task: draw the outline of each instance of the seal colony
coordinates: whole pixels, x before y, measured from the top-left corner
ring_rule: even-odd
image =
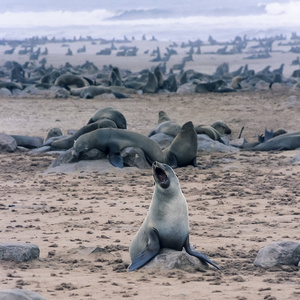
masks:
[[[257,141],[249,142],[241,137],[244,127],[242,127],[238,139],[232,139],[232,131],[224,121],[216,121],[210,125],[202,124],[194,127],[193,122],[189,121],[182,125],[173,120],[163,111],[158,111],[158,125],[146,136],[127,129],[127,122],[125,116],[119,111],[111,107],[105,107],[98,110],[87,122],[83,127],[65,136],[59,128],[52,128],[48,133],[46,138],[16,135],[8,136],[15,141],[16,146],[6,148],[13,152],[19,147],[32,149],[33,153],[40,153],[50,151],[60,151],[61,155],[53,161],[49,168],[50,169],[66,163],[75,163],[81,160],[105,159],[108,155],[109,162],[114,166],[120,168],[127,166],[142,168],[149,168],[154,161],[165,163],[174,168],[184,167],[190,165],[198,168],[197,159],[198,151],[217,151],[229,152],[238,150],[259,151],[272,151],[293,150],[300,147],[299,132],[288,132],[282,129],[275,131],[265,131],[265,135],[258,135]],[[209,141],[216,142],[212,146]]]
[[[48,63],[45,57],[39,61],[31,57],[24,63],[15,62],[15,57],[0,67],[0,90],[7,95],[25,96],[27,92],[33,94],[54,93],[56,97],[78,97],[86,99],[90,99],[103,94],[109,94],[117,98],[126,98],[135,93],[177,93],[181,94],[192,93],[225,93],[272,89],[278,87],[282,89],[297,86],[300,74],[294,61],[291,57],[291,63],[294,67],[284,74],[284,67],[287,68],[286,60],[273,70],[268,65],[257,71],[250,68],[251,60],[245,63],[242,59],[237,69],[230,71],[228,62],[224,62],[217,66],[214,72],[208,73],[199,70],[199,63],[194,58],[212,54],[225,57],[234,54],[247,54],[252,53],[251,58],[245,56],[244,59],[263,58],[265,50],[266,57],[271,57],[275,51],[286,54],[293,53],[292,49],[273,50],[271,44],[276,43],[276,49],[286,45],[278,40],[287,40],[287,37],[258,39],[245,37],[238,37],[234,40],[221,43],[211,39],[206,42],[198,40],[180,44],[174,43],[166,47],[167,53],[162,54],[159,46],[155,47],[156,39],[149,47],[157,48],[151,53],[149,49],[142,54],[138,53],[137,46],[130,47],[122,45],[119,49],[115,46],[99,51],[112,56],[102,65],[96,65],[99,60],[90,56],[91,60],[79,65],[72,65],[69,61],[63,66],[54,66]],[[127,65],[128,58],[124,57],[125,64],[116,65],[113,56],[119,56],[120,50],[130,53],[129,47],[133,51],[137,59],[148,62],[142,69],[133,71],[121,68]],[[54,40],[40,40],[35,37],[26,41],[2,41],[3,45],[13,44],[12,47],[17,48],[27,47],[29,40],[31,45],[30,53],[45,53],[34,49],[47,41],[50,45]],[[207,51],[200,52],[200,47],[209,48],[216,45],[225,46],[215,52]],[[183,60],[178,64],[169,63],[170,57],[187,55],[176,60]],[[114,45],[115,39],[110,41],[100,40],[101,46],[110,43]],[[118,43],[135,43],[134,40],[119,40]],[[93,47],[93,44],[84,48],[84,52],[90,52],[88,48]],[[191,69],[194,65],[186,65],[190,62],[196,62],[195,68]],[[50,56],[52,52],[47,50],[44,55]],[[62,47],[67,39],[62,39]],[[77,39],[68,41],[74,44]],[[198,47],[198,51],[194,52],[194,47]],[[77,52],[80,57],[82,51]],[[187,52],[185,48],[191,48]],[[154,54],[156,58],[150,58]],[[231,50],[226,49],[231,46]]]
[[[131,243],[129,250],[132,263],[129,267],[129,271],[133,271],[142,267],[157,255],[162,248],[167,248],[180,251],[184,248],[187,253],[200,259],[203,264],[207,266],[209,264],[220,270],[219,266],[213,262],[203,254],[192,249],[190,245],[189,238],[188,208],[186,200],[181,190],[179,180],[171,167],[165,164],[154,162],[152,166],[152,170],[155,183],[155,188],[150,206],[146,217],[137,233]]]

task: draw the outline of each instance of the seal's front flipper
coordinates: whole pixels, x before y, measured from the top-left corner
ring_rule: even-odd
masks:
[[[203,263],[207,265],[208,262],[210,264],[219,270],[221,270],[220,267],[219,267],[207,257],[203,254],[199,252],[193,251],[191,248],[189,241],[189,236],[188,236],[184,244],[184,247],[187,253],[200,259]]]
[[[123,168],[124,166],[123,162],[123,158],[120,154],[114,153],[109,153],[109,160],[112,165],[119,168]]]
[[[155,229],[151,229],[150,231],[149,229],[149,241],[147,247],[141,252],[140,252],[134,260],[129,267],[129,271],[133,271],[138,269],[145,265],[147,263],[152,259],[159,253],[160,249],[160,245],[159,238]]]

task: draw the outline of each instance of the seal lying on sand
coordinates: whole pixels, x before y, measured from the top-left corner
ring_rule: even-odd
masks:
[[[152,166],[154,181],[155,179],[155,188],[151,204],[146,217],[143,223],[134,238],[130,246],[129,250],[132,263],[129,268],[129,272],[142,267],[158,254],[162,248],[168,248],[180,251],[184,248],[188,254],[199,258],[205,264],[209,263],[219,270],[218,266],[203,254],[192,250],[189,241],[189,232],[188,209],[186,200],[182,192],[178,178],[170,166],[155,161]]]
[[[254,147],[249,149],[249,150],[260,151],[272,151],[272,150],[276,151],[289,150],[293,150],[299,148],[300,148],[300,132],[296,132],[292,133],[287,133],[279,135],[268,140]]]
[[[198,93],[215,92],[217,92],[219,89],[220,88],[226,85],[226,82],[220,79],[220,80],[215,81],[211,82],[203,83],[199,83],[196,85],[195,92]]]
[[[53,85],[62,87],[68,90],[70,90],[70,86],[75,86],[79,88],[82,87],[86,86],[86,83],[83,78],[80,77],[75,75],[69,74],[62,74],[64,75],[60,75],[55,81]]]
[[[66,138],[53,141],[51,145],[51,150],[56,150],[61,149],[65,150],[69,149],[73,147],[74,141],[80,137],[82,135],[100,128],[117,128],[117,126],[115,122],[109,119],[103,118],[104,119],[100,119],[93,123],[84,126],[77,131],[72,135]]]
[[[105,107],[105,108],[98,110],[90,120],[89,120],[87,124],[91,124],[91,123],[95,122],[100,119],[107,118],[105,119],[110,119],[115,122],[118,128],[122,129],[126,129],[127,127],[127,125],[126,120],[123,114],[117,110],[111,107]]]
[[[221,136],[218,130],[217,130],[211,126],[207,125],[199,125],[195,127],[197,134],[205,134],[211,138],[213,140],[218,141],[224,144],[224,143],[221,138]]]
[[[111,164],[122,169],[123,165],[123,159],[120,154],[121,150],[127,147],[137,147],[143,150],[148,161],[152,164],[152,162],[157,161],[163,162],[164,160],[162,152],[158,144],[147,137],[139,133],[133,132],[127,130],[111,128],[106,128],[102,129],[98,129],[80,136],[74,143],[72,155],[76,157],[79,157],[81,153],[88,151],[95,148],[109,155],[109,160]]]

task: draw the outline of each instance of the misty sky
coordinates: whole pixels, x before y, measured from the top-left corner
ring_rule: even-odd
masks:
[[[240,11],[244,7],[246,13],[247,7],[253,7],[258,6],[259,3],[265,4],[274,2],[281,3],[286,3],[290,0],[249,0],[245,1],[231,0],[226,0],[226,2],[222,0],[199,0],[201,1],[194,0],[174,0],[170,1],[154,0],[147,1],[133,0],[99,0],[50,0],[1,0],[0,13],[9,11],[13,12],[28,11],[44,11],[51,10],[58,11],[56,10],[73,11],[91,11],[96,9],[125,10],[130,9],[153,8],[159,8],[163,9],[165,8],[172,9],[176,12],[186,13],[191,14],[195,13],[199,14],[201,9],[207,11],[217,10],[219,6],[224,12],[224,7],[233,10],[237,9],[237,4]],[[197,1],[197,6],[193,4]]]
[[[256,36],[274,35],[283,33],[288,34],[294,31],[300,31],[300,19],[298,13],[300,9],[300,1],[286,0],[249,0],[245,1],[231,0],[171,0],[167,1],[157,0],[65,0],[0,0],[0,38],[18,38],[22,36],[44,35],[55,36],[100,36],[114,36],[150,34],[154,34],[163,39],[175,38],[180,39],[193,39],[199,36],[205,36],[209,34],[218,34],[220,38],[226,39],[232,36],[248,34]]]

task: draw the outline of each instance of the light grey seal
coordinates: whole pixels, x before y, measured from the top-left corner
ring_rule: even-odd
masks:
[[[182,167],[189,165],[197,166],[196,158],[197,154],[197,148],[198,144],[197,139],[197,134],[194,127],[193,123],[190,121],[183,125],[180,131],[169,146],[164,149],[163,152],[165,160],[165,163],[169,165],[173,168]]]
[[[133,239],[129,249],[131,259],[132,263],[129,267],[129,271],[133,271],[142,267],[158,254],[162,248],[169,248],[174,250],[181,251],[184,247],[188,254],[199,258],[205,264],[209,263],[219,270],[218,266],[203,254],[192,250],[189,241],[189,232],[188,209],[186,200],[182,192],[178,178],[170,166],[155,161],[152,166],[154,181],[155,179],[155,188],[152,199],[147,215],[140,228]]]
[[[124,148],[129,147],[136,147],[140,148],[144,151],[146,159],[152,164],[154,161],[158,161],[163,162],[164,160],[162,151],[157,143],[153,141],[149,138],[139,133],[133,132],[127,130],[111,128],[105,128],[101,129],[98,129],[80,136],[74,143],[73,150],[73,156],[79,157],[82,153],[90,150],[91,149],[95,148],[109,155],[109,160],[111,164],[122,169],[123,165],[123,159],[120,153]]]

